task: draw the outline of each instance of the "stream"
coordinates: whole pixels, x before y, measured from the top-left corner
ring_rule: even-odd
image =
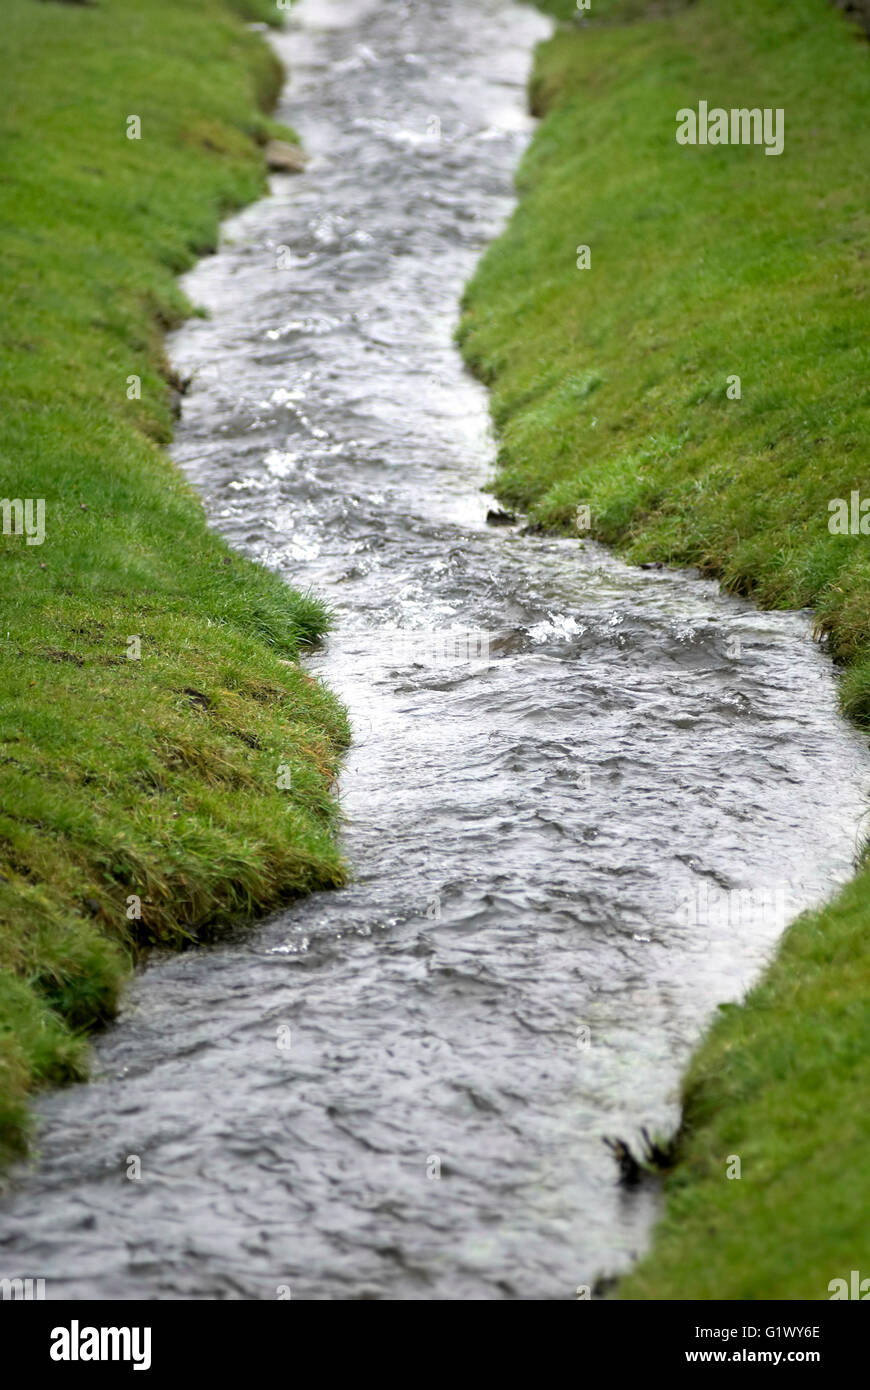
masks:
[[[690,573],[631,568],[590,542],[486,524],[495,452],[485,389],[465,372],[452,339],[462,287],[513,209],[513,175],[532,130],[524,95],[533,46],[549,29],[539,13],[501,0],[300,0],[275,43],[290,72],[277,116],[298,129],[312,161],[302,176],[274,175],[271,195],[227,223],[220,250],[184,279],[190,300],[209,309],[172,337],[173,364],[191,379],[173,452],[230,543],[330,602],[335,630],[306,665],[348,704],[355,734],[341,783],[351,883],[185,955],[155,955],[132,982],[119,1021],[95,1041],[94,1080],[38,1099],[38,1157],[15,1171],[0,1204],[0,1270],[46,1278],[46,1297],[84,1299],[572,1299],[600,1275],[622,1272],[646,1245],[659,1205],[654,1184],[624,1190],[603,1139],[677,1124],[679,1077],[708,1020],[756,979],[787,921],[851,876],[870,780],[866,744],[838,715],[834,674],[805,613],[762,613]],[[128,1155],[141,1156],[141,1179],[128,1180]]]

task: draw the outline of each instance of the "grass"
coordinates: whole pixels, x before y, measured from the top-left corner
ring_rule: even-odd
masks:
[[[828,909],[802,918],[788,930],[773,965],[742,1006],[724,1007],[693,1060],[684,1083],[684,1112],[679,1164],[667,1187],[666,1213],[649,1253],[621,1286],[620,1297],[632,1299],[829,1299],[829,1283],[857,1269],[870,1278],[866,1237],[870,1204],[870,1010],[867,999],[870,880],[865,872]],[[740,1180],[725,1178],[729,1156],[740,1157]]]
[[[204,509],[165,454],[173,416],[161,335],[190,311],[175,277],[216,244],[219,219],[266,188],[261,143],[280,129],[267,116],[281,81],[272,51],[241,21],[276,17],[266,0],[106,0],[92,6],[6,0],[0,44],[4,91],[0,116],[0,395],[0,497],[45,500],[45,543],[29,545],[24,535],[0,535],[0,1156],[20,1152],[28,1140],[27,1094],[35,1087],[85,1075],[88,1031],[113,1015],[124,979],[143,947],[186,945],[231,919],[275,907],[299,893],[340,883],[345,871],[335,843],[334,776],[348,732],[343,710],[298,664],[299,649],[323,635],[329,617],[320,603],[231,551],[206,525]],[[125,138],[130,114],[141,118],[141,140]],[[130,376],[141,379],[141,398],[127,399]]]
[[[814,607],[820,633],[841,665],[843,708],[864,727],[870,726],[870,551],[866,537],[829,533],[829,501],[869,487],[870,383],[868,48],[860,32],[823,0],[698,0],[694,4],[593,0],[586,25],[566,24],[539,51],[530,95],[543,120],[519,173],[520,203],[506,232],[486,254],[465,297],[460,339],[468,363],[489,384],[500,443],[496,492],[541,527],[571,530],[581,504],[591,509],[591,533],[632,560],[694,566],[766,607]],[[866,1099],[870,1086],[870,872],[864,869],[837,903],[792,925],[770,970],[741,1007],[724,1010],[696,1056],[686,1081],[680,1164],[668,1187],[667,1211],[650,1254],[621,1287],[627,1298],[828,1298],[828,1282],[868,1262],[862,1239],[870,1213],[870,1153]],[[786,149],[776,158],[756,146],[678,146],[675,115],[703,98],[712,106],[784,108]],[[726,1180],[726,1157],[741,1155],[742,1179]],[[575,5],[554,0],[541,6],[569,21]],[[591,247],[591,269],[577,269],[579,245]],[[728,398],[731,376],[740,376],[740,399]]]

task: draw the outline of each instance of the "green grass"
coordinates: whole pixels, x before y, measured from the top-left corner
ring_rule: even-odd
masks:
[[[680,1142],[680,1162],[667,1188],[667,1210],[650,1252],[621,1286],[621,1297],[648,1299],[829,1299],[828,1284],[855,1269],[870,1278],[867,1235],[870,1206],[870,1005],[868,1001],[868,933],[870,878],[865,872],[826,910],[800,919],[787,933],[773,966],[741,1007],[725,1007],[692,1062],[684,1087],[684,1124]],[[726,1178],[726,1160],[736,1154],[741,1160],[741,1178]]]
[[[31,547],[22,536],[0,534],[0,1155],[19,1151],[27,1140],[26,1094],[34,1087],[84,1075],[87,1031],[113,1015],[124,978],[143,947],[192,942],[229,919],[275,907],[299,893],[341,882],[345,871],[335,843],[334,776],[348,733],[343,710],[296,662],[301,647],[318,639],[329,622],[323,605],[231,551],[207,526],[203,508],[163,451],[173,424],[161,334],[189,311],[175,277],[216,244],[219,218],[265,191],[262,143],[277,128],[267,115],[280,85],[279,67],[267,46],[241,20],[276,16],[263,0],[103,0],[93,7],[6,0],[0,44],[4,91],[0,108],[0,497],[46,499],[45,541]],[[142,140],[125,138],[130,114],[141,117]],[[130,375],[141,377],[141,399],[126,398]],[[131,636],[140,638],[141,660],[127,659]],[[290,789],[278,787],[280,763],[290,768]]]
[[[767,607],[811,607],[841,667],[844,708],[870,727],[870,538],[830,535],[828,502],[856,490],[870,497],[870,268],[868,47],[858,31],[823,0],[701,0],[648,7],[639,0],[593,0],[587,25],[563,27],[539,52],[530,96],[543,120],[519,173],[520,204],[505,234],[487,253],[467,291],[459,337],[468,362],[490,386],[500,446],[496,492],[545,528],[572,529],[579,504],[590,505],[592,533],[631,560],[693,565]],[[870,1261],[863,1237],[870,1215],[870,1157],[866,1098],[870,1090],[870,874],[865,869],[836,904],[791,926],[775,964],[742,1007],[724,1011],[697,1055],[687,1079],[679,1167],[670,1184],[667,1213],[649,1257],[622,1286],[622,1297],[647,1298],[828,1298],[828,1281]],[[681,147],[675,143],[676,112],[704,98],[712,106],[785,108],[785,151],[773,158],[756,146]],[[736,1152],[744,1163],[740,1181],[725,1178],[725,1159]],[[576,247],[591,247],[591,269],[577,269]],[[575,6],[560,0],[545,7],[567,20]],[[730,375],[741,377],[741,399],[726,396]]]

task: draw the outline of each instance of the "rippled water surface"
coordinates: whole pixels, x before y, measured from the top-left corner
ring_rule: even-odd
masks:
[[[333,604],[336,631],[310,666],[348,701],[357,735],[342,782],[353,883],[208,949],[154,962],[136,978],[120,1022],[98,1041],[95,1082],[43,1099],[39,1165],[17,1175],[3,1202],[0,1266],[46,1278],[48,1296],[144,1298],[384,1298],[573,1298],[576,1286],[625,1267],[647,1238],[655,1197],[621,1192],[601,1136],[674,1124],[678,1075],[707,1018],[755,977],[788,915],[848,876],[869,775],[864,745],[837,717],[831,665],[812,644],[806,615],[760,614],[689,575],[630,569],[594,546],[486,526],[485,483],[493,458],[484,391],[464,374],[451,340],[460,288],[511,208],[511,177],[529,134],[523,87],[541,16],[494,0],[414,0],[413,5],[303,0],[278,44],[292,71],[280,114],[299,129],[314,160],[303,177],[276,177],[272,196],[232,221],[222,250],[188,277],[189,296],[212,311],[176,335],[174,361],[192,379],[175,452],[229,540]],[[141,1156],[141,1181],[126,1179],[127,1157]]]

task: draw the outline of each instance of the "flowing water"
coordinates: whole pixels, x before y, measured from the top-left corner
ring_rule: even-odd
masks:
[[[299,128],[314,159],[303,177],[276,176],[272,195],[230,223],[222,250],[187,278],[190,297],[212,311],[177,334],[173,358],[192,378],[175,451],[229,540],[334,605],[336,630],[309,666],[349,703],[356,734],[342,783],[353,883],[195,953],[154,959],[132,985],[121,1020],[97,1042],[95,1081],[42,1099],[39,1162],[16,1175],[2,1205],[0,1268],[46,1278],[49,1298],[570,1298],[599,1273],[623,1270],[648,1237],[656,1195],[622,1190],[602,1138],[675,1123],[679,1074],[707,1019],[758,974],[787,917],[849,876],[869,778],[865,745],[837,716],[832,667],[811,640],[807,614],[761,614],[689,574],[630,569],[596,546],[487,526],[484,483],[494,460],[484,390],[465,375],[451,339],[460,289],[511,208],[511,178],[529,133],[523,89],[533,43],[547,30],[538,13],[495,0],[302,0],[277,45],[292,68],[280,115]],[[141,1179],[128,1180],[128,1155],[141,1157]]]

